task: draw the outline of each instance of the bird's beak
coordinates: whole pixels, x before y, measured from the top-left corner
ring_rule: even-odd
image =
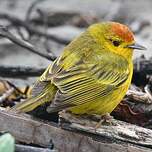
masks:
[[[136,43],[133,44],[129,45],[126,47],[128,48],[141,50],[146,50],[147,48],[143,46]]]

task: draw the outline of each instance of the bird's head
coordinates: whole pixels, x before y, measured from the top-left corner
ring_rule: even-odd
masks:
[[[128,59],[132,58],[133,50],[134,49],[142,50],[146,49],[146,48],[136,43],[134,39],[134,36],[131,30],[125,25],[119,23],[113,22],[103,22],[105,23],[101,23],[95,24],[89,27],[88,30],[91,35],[99,45],[101,45],[105,50],[114,52],[115,53],[123,56],[124,57]]]

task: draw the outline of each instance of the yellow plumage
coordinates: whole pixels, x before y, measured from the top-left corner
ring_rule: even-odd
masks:
[[[34,85],[31,98],[24,102],[17,105],[12,109],[19,111],[28,112],[45,103],[50,103],[47,109],[48,112],[53,112],[62,110],[67,109],[75,114],[98,114],[102,115],[106,113],[111,113],[116,106],[117,106],[124,96],[130,85],[133,71],[132,58],[133,49],[128,46],[133,46],[134,40],[132,32],[125,26],[121,24],[112,22],[103,23],[95,24],[90,27],[83,33],[77,38],[68,45],[64,50],[62,55],[56,59],[52,65],[50,65],[39,79]]]

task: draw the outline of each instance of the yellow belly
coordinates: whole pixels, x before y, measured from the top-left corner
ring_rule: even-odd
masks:
[[[100,100],[99,99],[94,101],[92,101],[88,103],[77,106],[74,107],[70,109],[71,112],[75,114],[93,114],[104,115],[106,113],[111,113],[114,109],[120,102],[123,98],[128,88],[127,89],[125,88],[121,88],[115,91],[111,94],[107,96],[106,96]]]
[[[127,81],[118,88],[114,90],[111,94],[108,94],[107,96],[100,98],[102,99],[96,99],[98,100],[91,101],[88,103],[87,103],[80,105],[74,107],[69,109],[73,114],[94,114],[103,115],[107,113],[111,113],[120,102],[122,100],[126,93],[128,89],[131,82],[132,74],[131,72],[130,75]]]

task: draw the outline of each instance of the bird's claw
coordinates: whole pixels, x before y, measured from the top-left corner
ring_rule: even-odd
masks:
[[[107,114],[102,115],[100,121],[96,124],[95,129],[95,130],[99,128],[100,127],[102,126],[100,125],[105,125],[114,126],[118,125],[113,121],[113,115],[112,117],[109,113],[105,113]]]

